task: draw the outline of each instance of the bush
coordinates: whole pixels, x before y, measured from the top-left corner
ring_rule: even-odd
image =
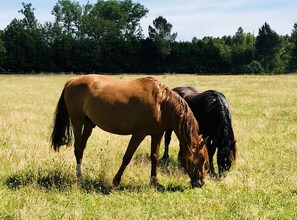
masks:
[[[250,64],[246,65],[246,73],[253,73],[257,74],[265,72],[264,71],[264,70],[260,62],[259,62],[255,60],[252,60]]]

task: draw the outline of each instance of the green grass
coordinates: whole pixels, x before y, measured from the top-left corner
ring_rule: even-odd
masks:
[[[75,174],[75,160],[72,147],[62,148],[58,154],[51,149],[49,140],[54,111],[64,84],[72,75],[45,75],[35,76],[13,75],[0,75],[0,219],[296,219],[297,195],[297,75],[257,76],[210,76],[188,75],[159,75],[155,77],[170,87],[181,86],[194,86],[202,90],[215,89],[224,93],[229,101],[238,149],[237,163],[224,180],[218,181],[208,178],[207,183],[202,189],[191,189],[189,182],[189,178],[177,163],[178,142],[174,135],[170,150],[170,162],[168,166],[160,165],[158,171],[160,181],[166,188],[165,193],[158,192],[149,185],[150,166],[149,155],[150,139],[146,138],[136,152],[124,174],[119,188],[112,190],[112,179],[120,165],[130,136],[119,136],[107,133],[97,128],[93,131],[84,154],[83,167],[83,179],[78,184]],[[124,79],[132,79],[138,77],[134,75],[117,75],[112,77]],[[163,154],[163,142],[160,154]]]

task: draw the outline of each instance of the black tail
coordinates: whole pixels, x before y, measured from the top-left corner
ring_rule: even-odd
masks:
[[[51,144],[54,150],[57,151],[59,150],[60,146],[65,145],[70,145],[72,137],[72,134],[70,126],[70,121],[66,105],[64,98],[64,93],[65,87],[62,92],[56,108],[54,123],[53,130],[51,136]]]

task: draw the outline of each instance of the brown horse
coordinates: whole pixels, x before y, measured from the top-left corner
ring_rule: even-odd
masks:
[[[208,152],[205,144],[207,139],[203,140],[201,135],[198,134],[199,126],[193,114],[188,105],[179,95],[160,83],[152,77],[146,77],[128,81],[119,80],[100,75],[86,75],[72,79],[66,83],[59,100],[55,114],[55,119],[51,139],[53,148],[57,151],[63,145],[69,145],[71,141],[71,135],[70,124],[72,124],[75,142],[74,143],[74,149],[77,165],[77,177],[81,177],[81,166],[83,154],[88,139],[91,134],[92,130],[96,125],[102,129],[108,132],[121,135],[132,135],[121,165],[113,180],[113,184],[116,186],[120,183],[121,177],[126,167],[129,163],[136,149],[147,135],[151,135],[151,183],[158,189],[165,189],[157,180],[157,164],[161,139],[165,131],[171,128],[176,134],[181,144],[183,151],[182,165],[188,173],[191,180],[192,187],[202,187],[204,184],[205,170],[205,166],[208,162]]]

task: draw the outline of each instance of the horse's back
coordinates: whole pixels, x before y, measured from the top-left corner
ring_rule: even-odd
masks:
[[[144,129],[148,130],[152,127],[156,127],[156,124],[160,118],[160,108],[156,92],[157,90],[157,81],[150,77],[141,78],[133,80],[120,80],[100,75],[87,75],[73,79],[66,88],[66,97],[70,111],[72,111],[74,115],[86,116],[95,124],[102,129],[112,133],[121,134],[130,134],[134,132],[138,129],[140,131]]]
[[[178,87],[173,89],[184,98],[193,112],[195,117],[198,122],[201,133],[206,136],[214,134],[218,125],[221,121],[222,113],[229,113],[228,105],[227,101],[225,97],[222,93],[215,90],[208,90],[203,92],[199,92],[199,90],[192,87]]]
[[[176,92],[183,98],[188,95],[196,95],[200,93],[200,92],[197,88],[193,87],[176,87],[172,89],[172,90]]]

